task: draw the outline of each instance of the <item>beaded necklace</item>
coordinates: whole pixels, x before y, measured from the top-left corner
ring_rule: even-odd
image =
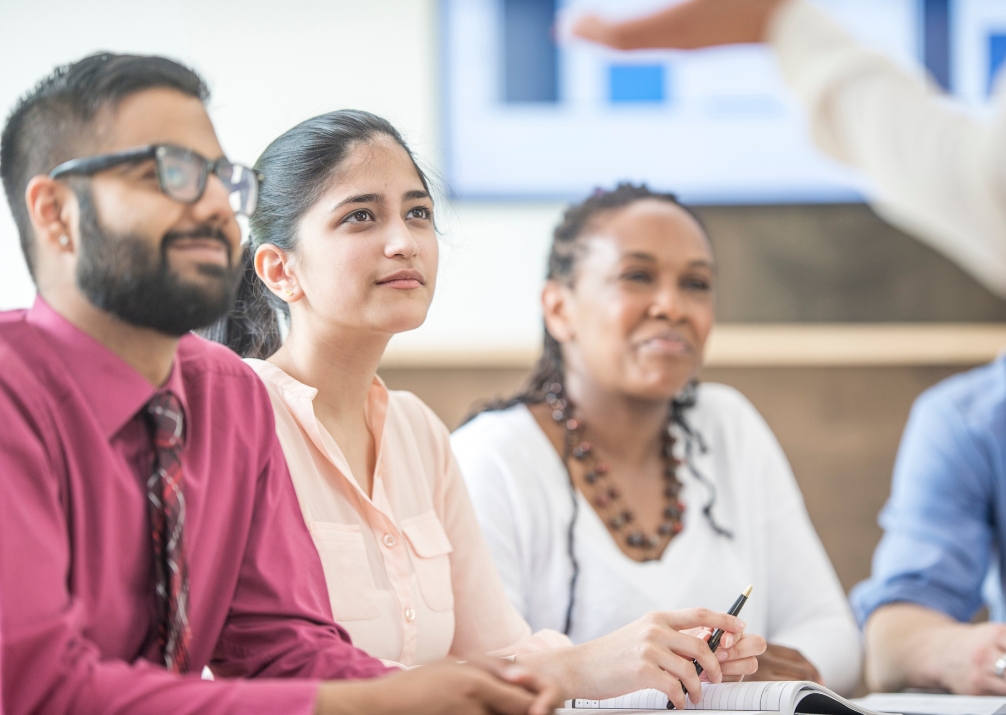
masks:
[[[573,405],[564,395],[561,383],[553,383],[545,397],[546,402],[552,409],[552,419],[565,430],[564,449],[564,461],[568,471],[570,456],[582,463],[585,470],[584,480],[590,493],[585,495],[598,511],[603,520],[614,533],[623,538],[627,546],[640,552],[644,561],[657,559],[665,546],[683,529],[682,517],[685,507],[679,499],[682,484],[677,476],[677,467],[682,463],[673,455],[675,439],[671,433],[672,420],[669,416],[661,435],[661,455],[664,461],[664,497],[666,501],[662,521],[655,534],[648,534],[639,528],[633,528],[635,515],[625,502],[610,473],[609,465],[597,458],[592,444],[584,438],[585,427],[582,421],[575,417]]]

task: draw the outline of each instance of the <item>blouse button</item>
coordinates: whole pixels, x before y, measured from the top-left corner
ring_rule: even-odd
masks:
[[[405,619],[410,622],[414,620],[416,616],[416,612],[411,608],[407,608],[404,612]]]
[[[394,547],[397,542],[395,536],[389,533],[384,535],[383,540],[384,545],[388,547]]]

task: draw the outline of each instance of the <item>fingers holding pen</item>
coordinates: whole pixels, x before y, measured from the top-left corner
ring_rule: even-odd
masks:
[[[669,627],[677,631],[681,631],[696,628],[721,629],[727,633],[742,634],[746,628],[746,623],[738,617],[704,608],[692,608],[661,613]]]
[[[701,668],[702,679],[712,683],[718,683],[722,681],[722,658],[711,650],[707,640],[703,638],[696,638],[679,634],[680,640],[671,646],[672,650],[688,659],[691,670],[695,671],[697,663]]]
[[[705,642],[696,638],[681,634],[682,640],[666,648],[653,650],[653,660],[683,688],[683,697],[687,696],[693,703],[698,703],[702,696],[702,684],[735,681],[757,670],[758,662],[755,656],[745,656],[737,659],[720,662],[719,652],[712,653]],[[677,692],[672,681],[661,677],[657,680],[664,682],[664,686],[651,682],[644,683],[641,687],[653,687],[664,692],[679,710],[682,706],[673,697]],[[754,652],[761,647],[756,643],[744,645],[740,653]],[[699,677],[695,667],[696,661],[703,666],[703,673]],[[754,640],[761,639],[757,635]]]
[[[707,678],[710,682],[721,682],[721,670],[719,661],[708,645],[704,632],[699,632],[702,637],[681,632],[673,627],[674,617],[683,612],[654,612],[644,617],[650,621],[642,633],[642,644],[670,656],[676,656],[688,665],[684,670],[690,675],[699,676],[695,671],[695,661],[708,673]],[[666,663],[670,661],[661,658],[661,667],[667,670]],[[692,609],[700,612],[706,609]]]
[[[570,682],[562,681],[566,689],[588,699],[604,699],[635,690],[653,688],[665,693],[676,707],[683,707],[685,697],[697,703],[702,699],[702,680],[713,683],[723,682],[725,672],[734,680],[756,669],[757,663],[749,653],[764,650],[764,641],[757,637],[747,641],[743,638],[744,622],[735,616],[700,608],[669,612],[653,612],[605,636],[569,648],[565,658],[570,662],[565,672],[594,674],[589,678],[572,677]],[[724,639],[730,644],[724,655],[718,656],[708,642],[714,634],[713,644]],[[736,614],[750,593],[750,588],[735,603],[731,610]],[[730,664],[726,671],[720,662]],[[703,673],[700,680],[697,665]]]
[[[719,648],[725,650],[730,648],[736,644],[744,635],[744,633],[737,633],[725,632],[720,640]]]
[[[704,648],[700,645],[686,650],[692,658],[702,666],[701,681],[714,683],[738,681],[757,672],[760,664],[759,657],[765,652],[766,642],[762,636],[751,634],[726,634],[720,642],[718,649],[713,653],[709,651],[707,641],[709,636],[709,632],[691,631],[700,644],[705,644]],[[707,659],[711,655],[718,663],[718,668],[711,668]],[[685,654],[685,647],[676,647],[674,651]]]
[[[738,638],[734,638],[732,643],[728,644],[726,637],[722,640],[717,651],[717,656],[723,663],[744,660],[757,657],[765,653],[767,646],[766,640],[762,636],[755,634],[744,634]]]
[[[669,672],[659,667],[649,666],[640,670],[639,675],[639,681],[646,684],[638,689],[652,688],[665,694],[676,710],[684,710],[690,694],[687,691],[687,687],[684,682]],[[693,703],[698,701],[694,698]],[[695,697],[700,699],[700,695]]]
[[[759,666],[758,656],[765,652],[766,644],[761,636],[745,634],[743,629],[747,626],[737,616],[752,591],[750,585],[735,602],[727,614],[720,614],[703,609],[695,609],[689,613],[677,612],[671,615],[679,616],[678,621],[691,619],[712,624],[693,629],[688,632],[710,643],[710,647],[716,649],[715,654],[721,665],[722,682],[736,681],[757,671]],[[703,672],[703,679],[713,680],[712,677]],[[708,629],[715,626],[719,632],[711,633]]]
[[[719,662],[705,641],[690,635],[675,633],[669,638],[665,632],[661,643],[655,636],[641,651],[639,678],[636,687],[641,688],[654,688],[664,692],[677,709],[685,707],[685,697],[695,703],[701,702],[703,681],[722,682],[722,674]],[[695,668],[696,661],[703,665],[704,673],[701,679]]]
[[[757,672],[759,667],[759,657],[765,652],[766,646],[765,639],[761,636],[753,634],[743,634],[739,636],[729,634],[722,639],[716,654],[720,664],[724,682],[734,682]]]
[[[691,658],[683,656],[664,647],[649,646],[641,655],[637,681],[635,687],[639,689],[653,688],[664,693],[677,709],[682,710],[686,705],[686,698],[697,704],[702,698],[702,684]]]

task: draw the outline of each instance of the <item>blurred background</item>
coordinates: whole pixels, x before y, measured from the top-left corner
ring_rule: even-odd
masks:
[[[719,265],[718,318],[702,379],[735,385],[762,411],[790,458],[814,521],[847,589],[866,576],[879,534],[875,516],[888,493],[894,457],[911,402],[922,390],[949,375],[989,361],[1006,342],[1006,304],[931,249],[881,222],[863,202],[871,187],[812,148],[803,119],[765,49],[747,47],[682,54],[645,52],[619,55],[581,44],[555,44],[556,28],[581,9],[631,16],[667,0],[255,0],[161,0],[154,2],[48,0],[44,7],[20,0],[0,0],[0,103],[7,112],[21,94],[56,65],[98,50],[163,54],[190,64],[208,80],[213,93],[209,108],[228,156],[251,163],[272,138],[304,118],[338,108],[362,108],[384,116],[396,125],[444,188],[437,210],[443,241],[436,299],[424,327],[395,338],[380,371],[390,386],[415,391],[453,428],[477,401],[507,394],[521,382],[537,355],[542,330],[538,301],[551,232],[567,202],[621,181],[643,181],[695,204],[712,237]],[[993,79],[1006,58],[1006,2],[995,0],[821,0],[822,5],[858,37],[909,67],[924,67],[963,112],[988,113]],[[28,306],[35,294],[20,254],[7,204],[0,211],[0,309]]]

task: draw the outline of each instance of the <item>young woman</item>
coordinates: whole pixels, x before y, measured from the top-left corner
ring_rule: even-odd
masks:
[[[333,614],[358,645],[374,655],[406,665],[429,663],[447,656],[464,660],[481,653],[508,656],[553,679],[571,697],[601,698],[652,686],[666,693],[680,709],[686,703],[681,684],[694,699],[701,688],[692,659],[702,664],[712,681],[752,672],[765,643],[758,637],[742,636],[743,621],[704,609],[649,614],[600,639],[573,647],[562,634],[547,630],[534,633],[509,602],[478,525],[443,424],[413,394],[388,391],[375,373],[390,336],[422,325],[432,298],[437,272],[438,247],[429,185],[397,131],[384,120],[363,112],[341,110],[303,122],[270,144],[255,166],[265,175],[247,256],[255,264],[231,321],[218,328],[218,337],[248,357],[272,396],[278,431],[307,522],[324,565]],[[738,636],[714,655],[700,638],[684,629],[721,627]],[[289,317],[289,332],[282,345],[272,301]]]
[[[698,221],[671,196],[624,184],[611,192],[600,192],[569,210],[555,234],[542,301],[546,329],[543,355],[524,392],[472,420],[456,432],[451,441],[509,597],[532,627],[558,629],[579,643],[611,633],[649,611],[699,606],[726,608],[747,583],[755,590],[743,613],[750,629],[769,640],[755,679],[818,680],[847,695],[857,686],[861,664],[860,638],[836,575],[810,522],[784,454],[759,414],[737,391],[723,385],[696,384],[706,340],[714,321],[715,264],[710,244]]]

